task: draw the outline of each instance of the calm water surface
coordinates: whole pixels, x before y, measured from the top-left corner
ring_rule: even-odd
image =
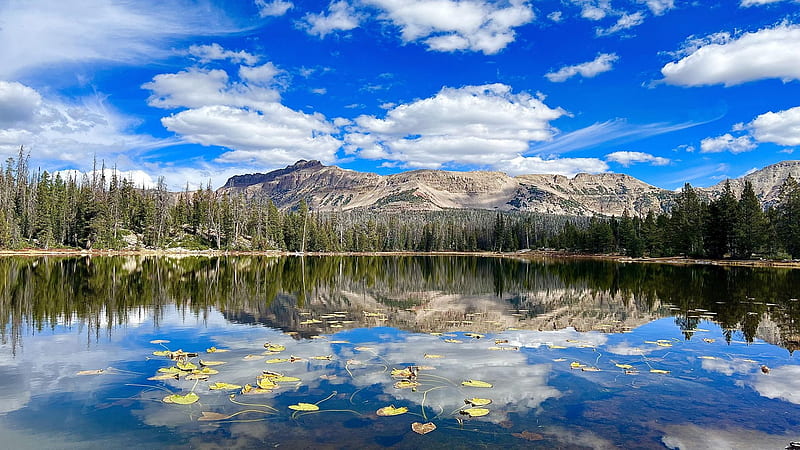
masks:
[[[220,258],[95,257],[91,258],[0,258],[0,446],[7,448],[342,448],[621,448],[742,449],[781,448],[800,439],[800,365],[792,353],[800,344],[800,271],[791,270],[623,264],[592,261],[532,261],[471,257],[353,257],[299,258],[240,257]],[[201,361],[218,372],[186,380],[191,364],[202,369]],[[436,429],[422,436],[411,430],[413,422],[434,424]],[[404,414],[383,417],[376,412],[386,406],[408,409]],[[467,414],[471,399],[491,399],[483,409]],[[152,380],[160,370],[178,370],[177,378]],[[211,390],[215,382],[254,387]],[[175,361],[162,353],[181,350],[190,354]],[[164,399],[194,399],[190,405],[164,403]],[[469,379],[484,382],[492,387],[464,386]],[[314,411],[290,410],[301,403]],[[269,389],[256,394],[259,381]]]

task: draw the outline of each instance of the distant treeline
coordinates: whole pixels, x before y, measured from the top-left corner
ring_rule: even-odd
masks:
[[[514,251],[526,248],[550,248],[597,253],[622,253],[632,256],[662,256],[679,255],[718,258],[728,255],[745,258],[755,255],[800,255],[800,189],[791,177],[784,184],[778,204],[764,212],[749,183],[738,200],[727,186],[722,196],[708,203],[700,199],[688,183],[670,213],[640,217],[602,218],[570,217],[521,212],[497,212],[481,210],[411,211],[379,214],[366,208],[336,213],[311,211],[303,200],[290,211],[280,211],[269,198],[249,199],[240,194],[232,195],[217,193],[209,185],[204,189],[170,194],[162,177],[154,189],[138,186],[103,166],[82,177],[64,177],[43,171],[32,174],[22,148],[17,158],[9,158],[0,177],[0,248],[12,249],[69,247],[90,249],[171,248],[237,250],[269,250],[335,252],[348,251]]]
[[[550,245],[557,248],[596,253],[618,252],[634,257],[648,256],[653,257],[684,255],[692,257],[718,259],[729,257],[744,259],[755,257],[800,257],[800,190],[796,181],[790,175],[782,185],[777,205],[763,210],[750,182],[746,182],[738,200],[727,182],[721,195],[714,200],[706,201],[700,198],[688,182],[679,194],[670,212],[656,215],[651,212],[645,218],[631,217],[627,214],[609,220],[593,218],[587,227],[580,227],[570,223],[565,224],[564,229],[550,240]]]

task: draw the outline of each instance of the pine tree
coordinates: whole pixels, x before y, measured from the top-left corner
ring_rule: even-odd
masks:
[[[734,254],[737,258],[750,258],[752,254],[760,251],[766,241],[767,235],[767,223],[765,214],[750,182],[746,181],[738,203],[736,221],[734,227],[734,235],[735,239]]]

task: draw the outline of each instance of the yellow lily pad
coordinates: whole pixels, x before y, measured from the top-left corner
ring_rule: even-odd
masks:
[[[272,352],[280,352],[285,350],[285,346],[276,344],[270,344],[268,343],[263,346],[269,351]]]
[[[278,387],[279,386],[270,379],[266,378],[263,378],[258,380],[257,385],[262,389],[269,390],[274,389]]]
[[[379,416],[395,416],[403,414],[409,411],[407,407],[396,408],[392,405],[378,409],[376,413]]]
[[[225,364],[227,363],[224,361],[210,361],[200,360],[199,362],[201,366],[215,366]]]
[[[332,355],[328,355],[324,356],[313,356],[308,359],[319,360],[327,360],[329,361],[333,359]]]
[[[398,389],[405,389],[409,388],[413,389],[421,385],[420,384],[420,383],[413,381],[406,380],[402,380],[395,383],[394,387]]]
[[[462,341],[455,339],[444,339],[444,342],[449,343],[453,343],[458,344],[462,343]]]
[[[578,369],[586,367],[585,365],[575,361],[570,364],[570,367],[573,369]]]
[[[566,346],[556,345],[549,345],[548,347],[551,349],[564,349],[568,348]]]
[[[91,375],[97,375],[105,373],[105,369],[97,369],[95,370],[85,370],[77,372],[76,375],[82,375],[80,376]]]
[[[462,386],[472,387],[485,388],[489,388],[493,387],[493,385],[487,382],[478,380],[466,380],[461,383]]]
[[[293,405],[291,405],[287,408],[297,411],[316,411],[320,409],[316,404],[306,403],[301,402]]]
[[[477,407],[485,406],[492,403],[492,399],[480,398],[470,398],[472,399],[467,399],[466,398],[465,403],[470,404]]]
[[[163,374],[152,376],[154,377],[149,377],[148,380],[154,381],[158,381],[172,379],[179,379],[179,373],[161,373]]]
[[[190,392],[184,395],[174,394],[164,397],[162,401],[165,403],[186,405],[195,403],[199,400],[199,396],[195,392]]]
[[[158,369],[158,372],[161,373],[175,374],[179,374],[183,372],[182,370],[174,366],[170,366],[172,367],[162,368]]]
[[[275,359],[270,359],[266,361],[267,364],[271,364],[288,362],[291,360],[288,358],[273,358]]]
[[[177,368],[184,371],[189,371],[194,370],[198,368],[197,365],[194,364],[190,362],[180,362],[176,363]]]
[[[205,351],[208,353],[218,353],[227,352],[230,350],[226,349],[220,349],[212,346]]]
[[[444,356],[443,355],[435,354],[426,354],[428,353],[424,354],[424,358],[429,359],[437,359],[444,358]]]
[[[483,335],[478,333],[465,333],[464,336],[470,337],[476,339],[480,339],[486,336]]]
[[[237,385],[228,383],[220,382],[216,382],[208,387],[212,390],[220,390],[237,389],[241,389],[242,387],[241,385]]]
[[[622,369],[627,370],[633,369],[633,366],[628,364],[615,364],[615,366]]]
[[[208,380],[209,376],[209,375],[205,374],[195,373],[190,373],[184,378],[187,380],[197,380],[204,381]]]
[[[279,377],[268,378],[274,383],[283,382],[297,382],[301,381],[301,379],[296,377],[286,376],[281,376]]]
[[[166,344],[171,342],[169,340],[161,339],[157,339],[155,340],[151,340],[150,343],[153,344]]]
[[[650,371],[651,373],[660,374],[669,374],[670,372],[670,371],[658,369],[651,369]]]
[[[471,417],[479,417],[484,416],[489,414],[490,410],[485,408],[467,408],[469,409],[462,410],[461,413],[467,415]]]
[[[172,353],[168,350],[162,350],[158,351],[153,351],[152,355],[153,354],[155,356],[170,357]]]

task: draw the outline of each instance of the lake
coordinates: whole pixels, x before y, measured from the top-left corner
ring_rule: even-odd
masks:
[[[778,449],[800,439],[800,365],[792,353],[800,347],[800,270],[620,263],[588,260],[526,260],[456,256],[346,257],[132,257],[0,258],[0,318],[3,322],[0,352],[0,441],[5,448],[267,448],[585,448]]]

